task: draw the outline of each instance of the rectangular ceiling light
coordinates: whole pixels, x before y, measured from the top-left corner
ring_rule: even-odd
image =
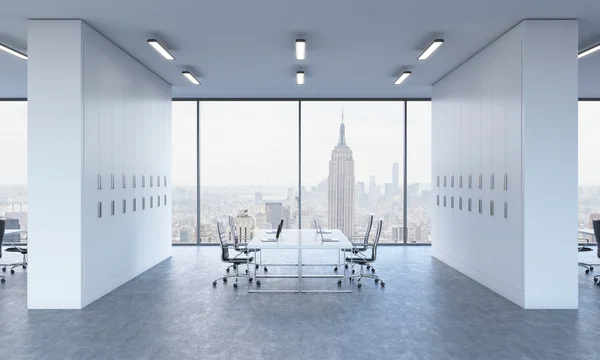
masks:
[[[185,77],[193,84],[196,85],[200,85],[200,83],[198,79],[191,74],[191,72],[187,71],[183,71],[182,74]]]
[[[9,47],[5,45],[0,43],[0,50],[4,51],[12,55],[22,59],[25,60],[29,59],[28,58],[27,55],[24,54]]]
[[[411,75],[411,72],[409,71],[404,71],[394,83],[394,85],[399,85]]]
[[[296,42],[296,59],[299,60],[305,60],[306,56],[306,40],[302,39],[297,39]]]
[[[148,39],[147,41],[149,45],[153,47],[157,52],[167,60],[174,60],[176,59],[155,39]]]
[[[581,52],[578,54],[578,58],[581,58],[588,55],[600,50],[600,44],[598,44]]]
[[[297,85],[303,85],[305,81],[305,75],[304,71],[298,71],[296,75]]]
[[[434,52],[444,43],[444,39],[435,39],[423,52],[418,58],[418,60],[426,60]]]

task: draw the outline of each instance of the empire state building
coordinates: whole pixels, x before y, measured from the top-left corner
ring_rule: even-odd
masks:
[[[353,156],[351,148],[346,144],[344,119],[342,111],[342,123],[340,124],[339,139],[337,144],[332,151],[331,158],[329,165],[328,188],[328,228],[341,229],[344,234],[350,239],[354,232],[355,226],[354,222],[355,214],[355,173]]]

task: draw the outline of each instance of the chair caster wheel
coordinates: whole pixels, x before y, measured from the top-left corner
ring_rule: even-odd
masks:
[[[268,269],[265,265],[264,270],[266,273],[268,270]]]
[[[375,273],[376,271],[373,267],[371,270],[372,273]]]
[[[347,269],[350,267],[346,264],[345,267]]]
[[[337,284],[340,285],[342,285],[342,280],[338,280]]]
[[[366,266],[367,270],[371,269],[371,266],[367,266],[367,268]]]
[[[374,279],[375,283],[378,283],[379,281],[379,279]]]
[[[261,281],[257,281],[256,284],[257,286],[261,286]]]
[[[234,283],[233,287],[236,288],[238,288],[238,284],[236,283]]]
[[[211,284],[214,286],[218,285],[217,284],[217,282],[215,281]]]
[[[359,282],[357,285],[358,288],[361,288],[362,286],[361,282],[360,284]]]
[[[14,269],[11,269],[10,273],[12,274],[16,274],[15,273]]]
[[[249,278],[249,282],[252,283],[253,281],[253,279],[251,278]]]
[[[25,269],[28,267],[25,265],[22,266],[24,270]]]
[[[234,270],[238,268],[236,267],[238,266],[234,265],[232,266]]]
[[[247,270],[246,268],[245,273],[248,274],[249,272],[248,268]]]
[[[385,287],[385,283],[383,282],[381,282],[381,287]]]
[[[338,266],[334,267],[334,271],[338,272],[336,271],[338,271],[338,267],[336,267]]]
[[[254,266],[256,267],[254,268],[259,269],[259,265],[258,264]]]
[[[227,268],[226,271],[228,274],[230,272],[230,268]]]
[[[224,281],[222,282],[227,283],[227,279],[226,278],[222,280]]]
[[[0,282],[3,283],[6,281],[3,277],[1,280],[0,278]]]
[[[590,267],[589,270],[592,271],[594,270],[594,267]]]
[[[598,278],[594,278],[594,283],[597,283],[598,282]]]
[[[355,274],[355,270],[353,268],[352,273],[353,274]]]
[[[3,267],[2,270],[4,272],[6,272],[6,267]]]
[[[590,270],[589,272],[589,269],[586,269],[585,272],[587,274],[589,274]]]

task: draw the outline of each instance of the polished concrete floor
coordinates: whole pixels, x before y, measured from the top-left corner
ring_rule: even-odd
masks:
[[[13,275],[8,274],[6,283],[0,286],[0,359],[203,359],[532,359],[600,359],[600,289],[581,270],[580,281],[580,309],[576,311],[526,311],[432,258],[429,247],[386,247],[381,249],[376,272],[386,279],[385,289],[368,280],[351,294],[248,294],[246,281],[236,290],[230,282],[212,287],[212,280],[220,275],[225,267],[219,260],[219,248],[175,247],[171,258],[80,311],[26,311],[26,276],[22,269]],[[295,287],[296,281],[265,279],[261,288],[281,289]],[[337,289],[335,279],[306,280],[306,288]],[[61,289],[61,273],[55,273],[56,291]],[[331,268],[311,270],[331,274]],[[266,254],[265,261],[275,261]],[[273,266],[268,273],[278,273]]]

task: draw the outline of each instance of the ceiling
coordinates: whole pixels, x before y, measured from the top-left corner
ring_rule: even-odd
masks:
[[[223,1],[191,0],[0,0],[0,42],[26,52],[27,19],[82,19],[172,85],[174,97],[212,98],[311,98],[324,97],[409,98],[430,97],[432,84],[524,19],[579,18],[579,44],[581,49],[600,41],[600,1],[594,0],[342,0],[229,0]],[[0,53],[0,97],[26,97],[26,62],[4,53]],[[600,52],[579,60],[579,97],[600,97]],[[434,37],[444,37],[445,43],[428,61],[420,62],[415,59]],[[158,38],[177,59],[173,62],[165,61],[145,42],[149,38]],[[298,37],[307,38],[307,60],[302,62],[295,61],[294,40]],[[202,82],[202,86],[192,86],[180,73],[187,69],[198,75]],[[400,86],[391,85],[402,70],[412,70],[412,76]],[[306,85],[295,85],[295,72],[301,68],[306,72]]]

